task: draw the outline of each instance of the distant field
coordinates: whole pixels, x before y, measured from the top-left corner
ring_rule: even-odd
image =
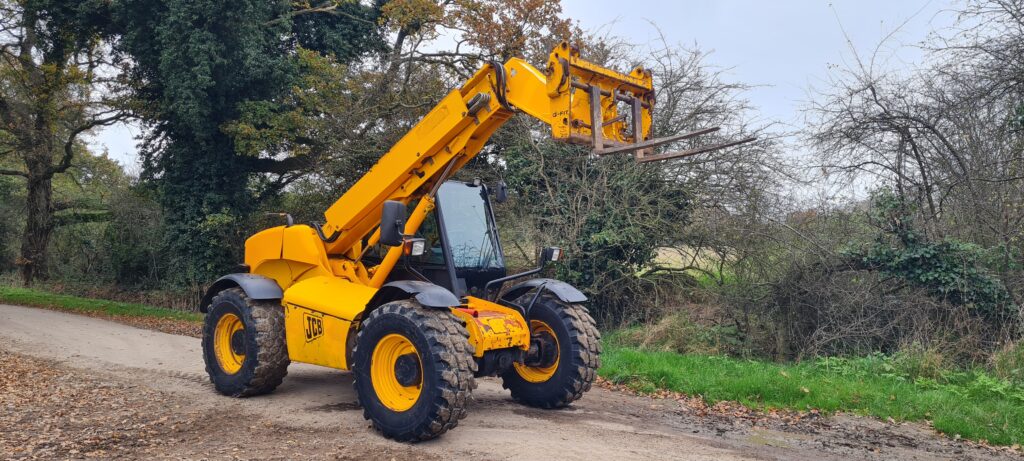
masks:
[[[658,266],[678,269],[693,266],[699,267],[704,270],[689,269],[686,272],[697,280],[703,286],[718,284],[731,278],[728,271],[719,271],[718,262],[722,257],[709,250],[697,250],[688,247],[674,248],[663,247],[658,249],[654,264]]]

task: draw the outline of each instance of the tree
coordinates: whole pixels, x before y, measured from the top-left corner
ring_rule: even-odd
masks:
[[[999,342],[1020,335],[1020,294],[1024,284],[1019,262],[1024,234],[1024,138],[1019,128],[1020,108],[1024,99],[1024,3],[1019,0],[965,0],[955,8],[956,25],[936,32],[924,45],[925,64],[911,69],[888,68],[884,57],[852,55],[846,66],[832,68],[831,79],[808,108],[807,143],[815,150],[824,179],[839,179],[840,186],[865,186],[887,192],[846,205],[848,210],[870,208],[869,219],[859,225],[856,217],[832,215],[833,227],[848,226],[852,232],[819,234],[808,240],[827,253],[846,238],[845,249],[811,264],[791,264],[793,276],[776,283],[775,304],[793,320],[790,337],[804,337],[805,351],[816,352],[859,342],[893,348],[904,342],[932,340],[957,345],[964,353],[991,350]]]
[[[9,217],[0,221],[0,242],[4,242],[0,246],[0,271],[6,272],[11,271],[15,268],[14,264],[16,251],[14,244],[18,242],[18,232],[21,226],[21,220],[16,218],[20,216],[21,202],[14,194],[16,188],[15,177],[11,176],[0,175],[0,215]]]
[[[356,180],[443,96],[454,87],[461,84],[487,60],[526,55],[537,65],[544,65],[552,44],[578,33],[568,20],[561,18],[559,1],[527,0],[512,2],[469,0],[438,2],[430,0],[406,0],[383,3],[380,19],[388,44],[376,58],[350,62],[308,51],[299,51],[296,62],[301,76],[278,101],[245,103],[240,119],[228,125],[228,131],[236,140],[236,146],[248,153],[277,152],[282,155],[307,154],[319,162],[310,175],[305,175],[290,187],[296,194],[286,200],[286,209],[305,221],[321,219],[322,211]],[[484,174],[489,167],[486,158],[479,158],[462,174],[467,177]],[[499,136],[491,144],[493,151],[500,151],[504,136]],[[436,39],[441,35],[454,38],[455,44],[439,43]]]
[[[109,35],[110,3],[96,0],[72,3],[46,0],[18,1],[0,0],[0,143],[0,157],[13,156],[18,159],[16,168],[0,169],[0,174],[23,178],[26,190],[26,217],[19,260],[23,281],[27,285],[46,273],[46,254],[52,232],[59,224],[94,219],[99,215],[76,214],[73,204],[55,204],[52,197],[54,176],[68,170],[83,147],[79,137],[94,128],[119,121],[126,115],[119,109],[116,80],[106,75],[112,74],[110,56],[104,40]]]
[[[266,198],[274,195],[313,164],[312,151],[250,151],[240,149],[228,128],[241,117],[244,109],[258,107],[271,112],[281,110],[280,100],[298,79],[297,51],[301,46],[346,61],[382,46],[377,33],[377,9],[354,1],[317,3],[252,0],[213,1],[156,0],[126,0],[118,13],[123,36],[119,49],[133,57],[132,76],[138,85],[135,95],[143,104],[141,114],[151,130],[143,146],[144,179],[158,184],[168,226],[167,244],[169,252],[177,257],[171,268],[178,284],[207,280],[231,268],[239,259],[239,245],[245,236],[247,216]]]
[[[77,154],[75,163],[66,173],[53,178],[53,196],[56,207],[73,206],[83,211],[76,214],[74,223],[63,220],[64,215],[57,214],[56,219],[63,222],[54,231],[49,251],[49,274],[51,278],[96,284],[112,280],[106,260],[106,248],[100,236],[107,230],[123,233],[149,231],[153,227],[144,220],[117,220],[125,211],[125,203],[120,197],[130,191],[131,179],[118,162],[107,156],[105,152],[97,154],[85,151]],[[133,243],[125,239],[121,243],[127,245]],[[146,251],[144,247],[135,251]]]
[[[949,239],[975,244],[1001,254],[997,265],[1008,286],[1015,299],[1022,280],[1009,272],[1024,249],[1024,161],[1024,138],[1017,126],[1024,93],[1024,64],[1021,60],[1024,40],[1024,4],[1018,0],[966,1],[960,8],[959,22],[949,37],[937,36],[927,47],[930,64],[905,74],[881,67],[880,60],[854,57],[852,66],[836,69],[829,86],[809,110],[809,142],[818,152],[822,171],[849,181],[868,181],[893,190],[899,200],[913,204],[923,235],[934,242]]]
[[[543,0],[456,0],[444,23],[447,28],[457,33],[459,45],[465,44],[482,57],[503,62],[512,57],[524,57],[538,64],[544,64],[550,51],[561,41],[574,41],[582,36],[582,31],[566,18],[562,17],[561,1]],[[461,51],[457,45],[455,53]]]

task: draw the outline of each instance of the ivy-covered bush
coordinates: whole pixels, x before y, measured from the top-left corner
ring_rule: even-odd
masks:
[[[863,269],[879,271],[887,276],[897,278],[912,286],[925,289],[933,297],[952,304],[969,307],[988,320],[1000,320],[1014,312],[1011,298],[1003,282],[983,265],[985,250],[977,245],[947,238],[936,240],[930,238],[914,224],[912,206],[890,192],[884,191],[874,194],[870,216],[871,223],[880,230],[874,241],[868,244],[846,248],[845,253],[855,265]]]
[[[16,178],[9,176],[0,176],[0,215],[4,215],[4,219],[0,219],[0,271],[8,271],[14,268],[16,249],[16,245],[19,241],[18,230],[21,226],[21,216],[17,212],[20,205],[14,194]]]

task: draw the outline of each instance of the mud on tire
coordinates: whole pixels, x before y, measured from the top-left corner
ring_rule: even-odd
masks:
[[[240,287],[220,291],[213,299],[204,321],[203,336],[203,354],[207,372],[217,391],[225,395],[236,397],[254,396],[271,392],[280,384],[287,373],[287,368],[290,363],[286,344],[283,308],[276,301],[259,301],[250,299]],[[215,330],[221,318],[232,314],[240,318],[243,326],[243,339],[244,359],[239,370],[233,373],[227,372],[218,361],[214,348]]]
[[[512,398],[525,405],[542,408],[561,408],[582,397],[585,392],[589,391],[596,376],[596,371],[600,366],[600,334],[593,319],[586,308],[581,305],[564,303],[557,299],[543,294],[529,312],[530,320],[538,320],[547,324],[554,332],[558,341],[559,359],[557,367],[549,379],[543,382],[531,382],[523,378],[514,367],[502,374],[503,387],[510,390]],[[528,304],[532,295],[527,295],[519,302]]]
[[[434,438],[457,426],[459,420],[465,418],[472,391],[476,386],[474,375],[476,366],[468,340],[468,333],[461,321],[447,310],[425,308],[411,300],[401,300],[382,305],[370,313],[362,323],[353,353],[354,386],[365,417],[386,437],[405,442],[423,441]],[[420,361],[421,387],[417,398],[410,408],[400,411],[389,408],[375,391],[372,375],[374,349],[383,338],[396,334],[404,336],[415,348]]]

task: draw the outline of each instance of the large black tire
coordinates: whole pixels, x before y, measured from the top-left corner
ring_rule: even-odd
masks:
[[[410,299],[385,304],[371,312],[362,323],[353,353],[354,386],[365,417],[386,437],[405,442],[423,441],[434,438],[457,426],[459,420],[465,417],[472,391],[476,386],[474,379],[476,365],[468,339],[468,333],[462,322],[447,310],[425,308]],[[410,408],[399,411],[389,407],[383,402],[374,387],[372,375],[374,351],[383,338],[396,334],[402,336],[412,344],[419,359],[420,383],[419,394]]]
[[[290,363],[286,343],[283,308],[274,301],[258,301],[250,299],[240,287],[223,290],[215,295],[205,318],[203,333],[203,347],[206,370],[216,390],[222,394],[234,397],[245,397],[269,393],[279,385],[287,373],[287,368]],[[218,360],[215,349],[215,329],[224,315],[235,315],[241,320],[242,328],[240,348],[244,349],[244,359],[239,370],[232,372],[226,371]]]
[[[575,304],[567,304],[547,295],[541,295],[529,313],[530,321],[541,321],[548,325],[555,334],[558,344],[558,358],[557,367],[547,380],[542,382],[532,382],[524,378],[514,366],[502,374],[503,387],[509,389],[513,398],[519,402],[529,406],[551,409],[564,407],[577,400],[590,389],[600,365],[600,334],[593,319],[585,307]],[[533,295],[528,295],[518,301],[523,305],[529,304]]]

